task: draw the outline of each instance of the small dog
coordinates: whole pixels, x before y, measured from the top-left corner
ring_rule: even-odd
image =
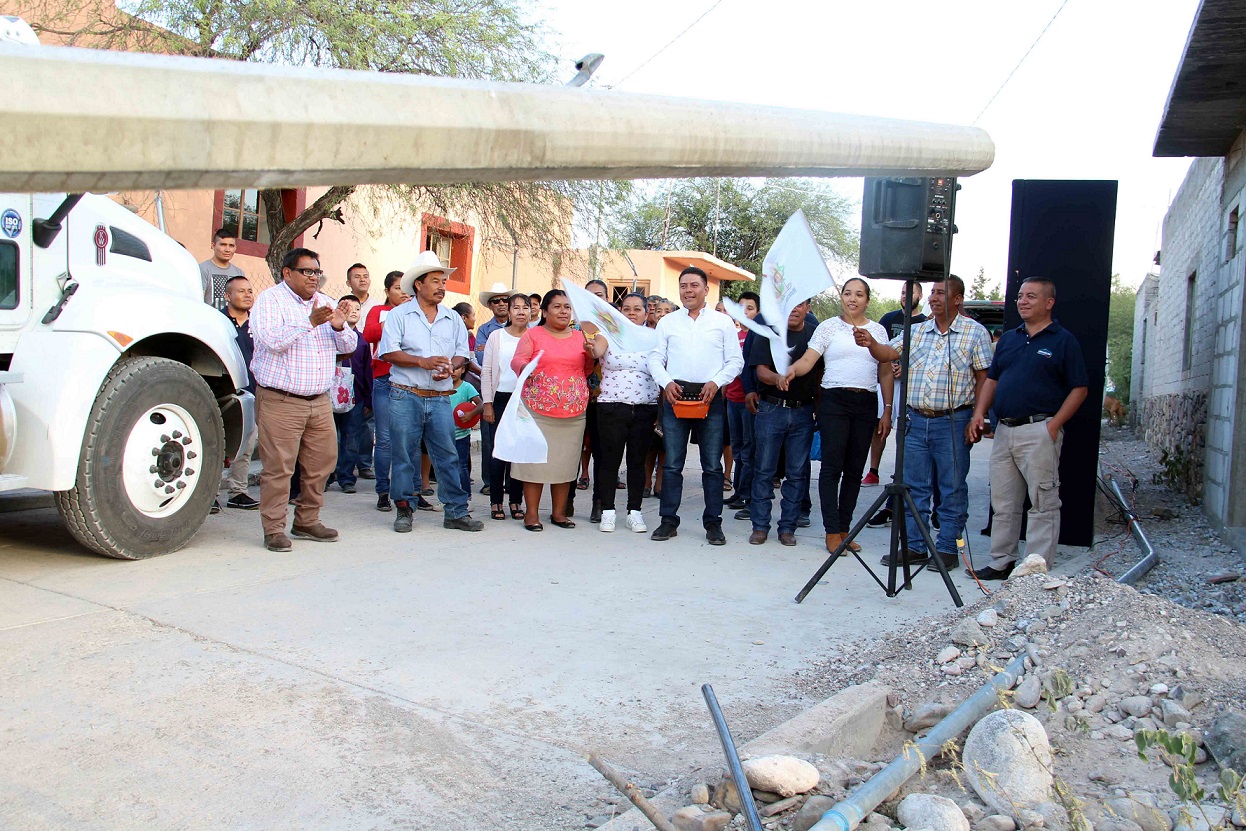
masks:
[[[1123,426],[1127,419],[1127,408],[1118,400],[1114,396],[1105,396],[1103,409],[1109,421],[1118,427]]]

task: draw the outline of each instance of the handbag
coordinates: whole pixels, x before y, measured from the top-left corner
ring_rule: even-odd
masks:
[[[820,432],[815,432],[812,440],[810,452],[810,461],[822,461],[822,446]]]
[[[335,373],[331,390],[332,411],[336,413],[349,413],[355,405],[355,396],[353,372],[350,367],[338,365],[335,369]]]

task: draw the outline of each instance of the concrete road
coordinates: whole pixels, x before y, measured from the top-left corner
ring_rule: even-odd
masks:
[[[791,674],[846,639],[870,635],[953,607],[937,574],[920,574],[914,590],[889,600],[855,560],[840,561],[801,606],[792,598],[825,558],[817,512],[795,548],[747,545],[748,523],[726,518],[727,546],[709,547],[700,531],[699,470],[689,469],[681,536],[664,544],[622,530],[606,535],[586,521],[587,495],[579,493],[580,527],[527,533],[518,521],[489,521],[486,496],[473,495],[474,512],[487,523],[481,534],[444,531],[440,514],[418,512],[415,534],[395,535],[370,493],[329,492],[324,519],[343,533],[336,545],[296,541],[293,553],[279,556],[262,549],[258,514],[231,510],[211,518],[187,549],[152,561],[121,562],[88,554],[74,544],[48,508],[0,514],[0,828],[465,828],[554,829],[582,827],[584,804],[609,788],[583,760],[591,750],[648,782],[720,760],[717,741],[697,687],[712,682],[740,741],[758,734],[808,704],[784,697]],[[971,530],[984,524],[988,444],[973,450]],[[872,565],[887,548],[885,528],[860,538]],[[955,580],[968,603],[978,599],[971,580],[959,574]],[[646,519],[656,527],[657,500],[645,502]],[[970,541],[984,558],[987,542],[975,534]],[[879,491],[863,490],[860,511]]]

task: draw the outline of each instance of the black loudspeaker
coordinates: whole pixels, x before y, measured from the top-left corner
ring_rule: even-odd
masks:
[[[951,237],[956,231],[954,224],[955,194],[959,188],[955,178],[866,178],[863,197],[859,265],[859,273],[865,277],[910,280],[941,280],[950,261]]]
[[[1090,383],[1086,402],[1066,425],[1060,465],[1062,510],[1060,544],[1090,547],[1094,538],[1094,509],[1107,345],[1107,325],[1111,286],[1114,231],[1118,186],[1117,181],[1014,180],[1005,313],[1006,328],[1022,325],[1014,302],[1022,280],[1031,276],[1043,276],[1055,282],[1058,296],[1052,317],[1077,338],[1082,350]]]

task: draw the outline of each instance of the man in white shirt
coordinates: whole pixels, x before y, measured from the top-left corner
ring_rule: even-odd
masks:
[[[683,470],[691,430],[698,426],[705,508],[702,516],[708,542],[713,545],[725,545],[721,521],[724,477],[721,459],[725,426],[725,398],[718,392],[740,374],[744,362],[733,319],[707,306],[708,280],[705,271],[689,266],[679,276],[680,298],[684,308],[663,317],[657,324],[658,346],[649,360],[650,374],[663,390],[660,416],[666,460],[664,465],[660,507],[661,522],[650,538],[661,542],[677,535],[683,486]],[[695,395],[708,406],[708,414],[702,419],[677,417],[672,404]]]

